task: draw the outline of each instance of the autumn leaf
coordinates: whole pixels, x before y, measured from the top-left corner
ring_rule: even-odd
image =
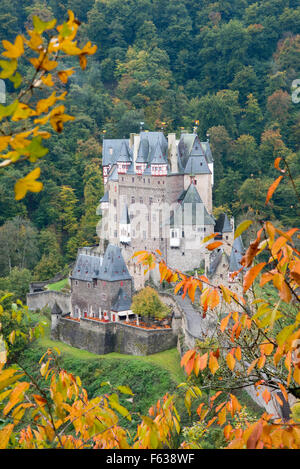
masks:
[[[58,72],[58,76],[61,81],[66,84],[68,82],[68,78],[74,73],[75,73],[73,69],[69,69],[71,70],[66,70],[60,71]]]
[[[239,224],[235,231],[234,238],[235,239],[240,236],[243,232],[247,230],[248,228],[253,222],[252,220],[246,220]]]
[[[6,40],[2,40],[3,47],[7,50],[2,53],[3,57],[4,56],[11,59],[16,59],[23,55],[24,51],[24,41],[22,36],[18,35],[15,40],[15,43],[13,44]]]
[[[14,424],[9,424],[0,430],[0,449],[6,449],[11,435],[12,431],[14,427]]]
[[[283,177],[282,175],[275,180],[269,188],[268,191],[265,203],[265,205],[267,205],[272,196],[279,184]]]
[[[266,262],[262,262],[262,263],[257,264],[247,271],[244,277],[243,284],[243,291],[245,292],[250,288],[253,283],[255,279],[259,274],[266,264]]]
[[[20,200],[24,198],[27,192],[27,191],[34,192],[36,193],[41,191],[43,187],[43,183],[35,180],[40,176],[40,167],[36,168],[23,178],[20,179],[16,182],[14,190],[15,190],[15,198],[16,200]]]
[[[207,249],[211,251],[222,245],[224,243],[221,241],[216,241],[206,246]]]
[[[232,353],[230,351],[226,356],[226,362],[230,370],[233,371],[233,370],[235,366],[236,361]]]
[[[214,353],[210,353],[209,363],[208,365],[211,372],[214,375],[219,368],[218,360],[217,359],[213,354]]]

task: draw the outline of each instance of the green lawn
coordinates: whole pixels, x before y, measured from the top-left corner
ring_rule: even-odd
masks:
[[[69,285],[69,279],[67,278],[52,284],[50,284],[45,287],[49,290],[61,291],[64,288]]]

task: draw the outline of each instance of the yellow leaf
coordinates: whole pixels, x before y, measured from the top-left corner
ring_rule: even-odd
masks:
[[[35,180],[40,176],[40,168],[36,168],[26,176],[25,177],[20,179],[16,182],[14,190],[15,190],[15,198],[16,200],[20,200],[24,198],[27,192],[27,191],[34,192],[39,192],[41,191],[43,187],[43,183]]]
[[[69,76],[71,76],[74,72],[75,71],[71,69],[69,70],[59,71],[58,74],[59,79],[64,83],[66,84],[68,81]]]
[[[254,222],[250,220],[246,220],[241,223],[240,223],[235,231],[234,238],[235,239],[241,235],[244,231],[248,229],[248,227]]]
[[[19,58],[24,52],[24,43],[22,35],[18,35],[15,40],[15,43],[13,44],[6,40],[2,40],[3,47],[7,50],[1,54],[8,58],[15,59]]]
[[[236,361],[232,353],[228,353],[226,357],[226,361],[228,366],[231,371],[233,371],[233,370],[235,366]]]
[[[1,430],[0,431],[0,449],[6,449],[14,426],[13,424],[9,424],[6,426]]]

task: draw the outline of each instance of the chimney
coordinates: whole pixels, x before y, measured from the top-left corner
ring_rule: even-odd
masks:
[[[172,134],[168,134],[168,153],[170,164],[171,169],[171,173],[178,173],[178,166],[177,155],[176,138],[176,134],[174,133],[170,133]]]

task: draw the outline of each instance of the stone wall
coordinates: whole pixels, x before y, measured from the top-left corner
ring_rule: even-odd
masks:
[[[142,356],[160,352],[176,346],[177,341],[177,337],[172,329],[151,330],[146,330],[128,325],[119,323],[105,323],[85,318],[81,319],[80,322],[71,319],[61,318],[56,328],[52,329],[51,334],[53,339],[62,341],[77,348],[86,350],[100,355],[115,352],[125,354]]]
[[[43,309],[41,308],[48,307],[52,309],[55,302],[59,305],[63,313],[69,313],[71,310],[71,298],[69,293],[65,293],[57,291],[48,290],[40,292],[32,293],[27,293],[27,305],[30,310]]]

